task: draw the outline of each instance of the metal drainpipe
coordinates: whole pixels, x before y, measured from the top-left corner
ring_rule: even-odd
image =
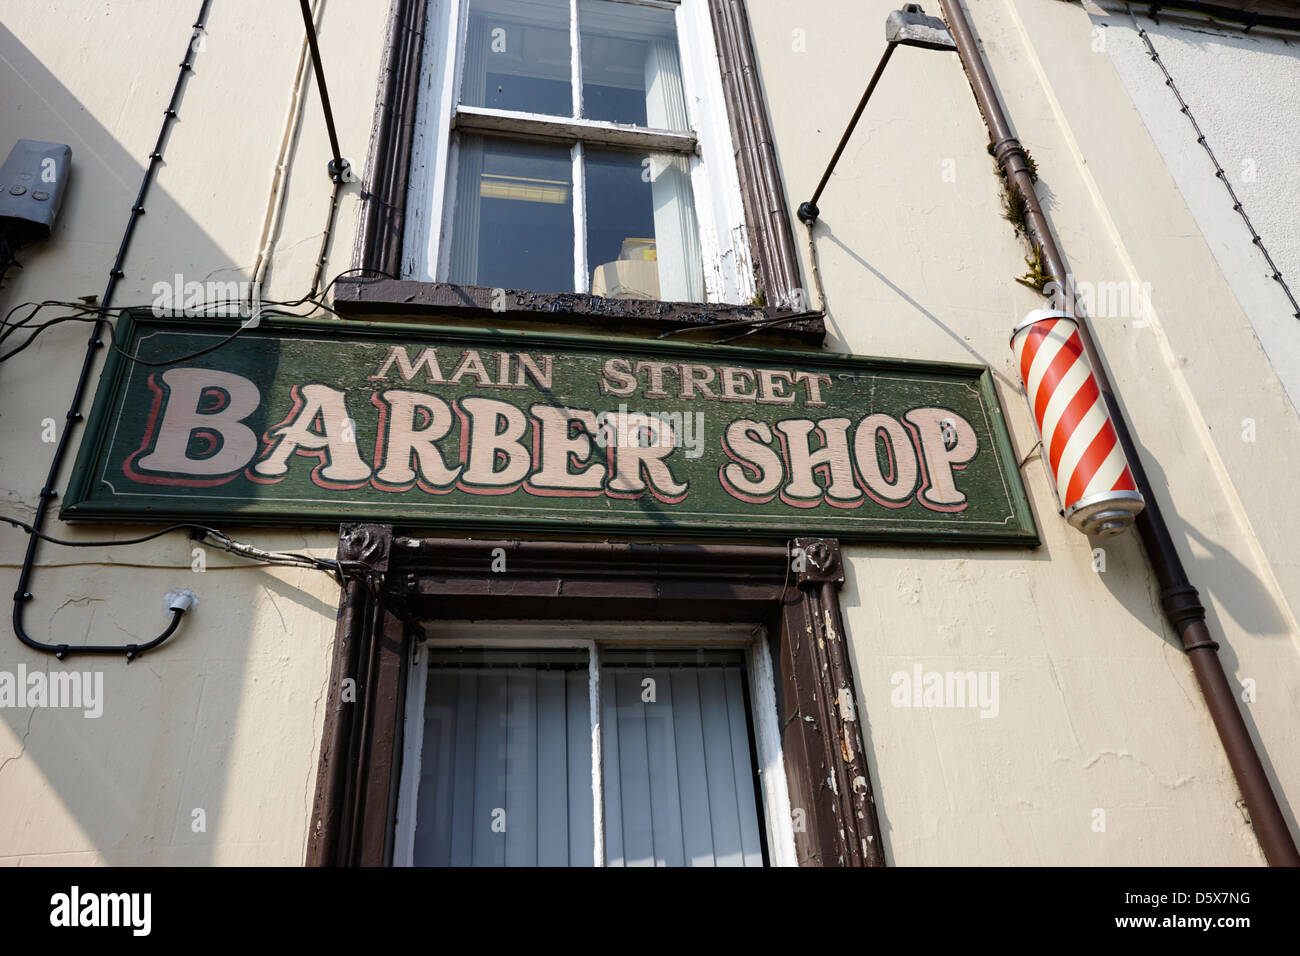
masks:
[[[1189,581],[1149,481],[1091,333],[1090,324],[1075,303],[1080,335],[1146,507],[1135,523],[1161,588],[1161,600],[1166,617],[1181,637],[1266,858],[1273,866],[1300,866],[1300,858],[1218,656],[1218,645],[1210,634],[1196,588]],[[992,79],[977,45],[960,0],[941,0],[941,5],[992,139],[995,159],[1006,172],[1009,184],[1023,198],[1030,241],[1037,247],[1051,276],[1061,284],[1068,273],[1034,190],[1023,147],[1014,136]]]

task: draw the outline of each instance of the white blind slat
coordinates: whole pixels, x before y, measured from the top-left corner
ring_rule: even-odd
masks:
[[[471,820],[473,853],[472,866],[501,866],[505,864],[505,843],[500,833],[492,832],[493,811],[506,807],[507,696],[508,678],[504,673],[489,673],[479,679],[475,757],[474,812]]]
[[[452,825],[451,866],[470,866],[473,862],[473,821],[475,792],[475,757],[477,740],[478,686],[474,675],[457,675],[458,686],[456,698],[457,716],[455,763],[454,802],[451,809]]]
[[[537,724],[536,741],[537,787],[536,808],[537,830],[537,864],[544,866],[566,866],[570,861],[568,804],[569,800],[569,773],[566,694],[566,673],[558,670],[537,672]]]
[[[427,859],[434,865],[449,865],[451,859],[452,815],[452,788],[454,781],[457,681],[454,675],[431,674],[425,710],[425,723],[414,852],[416,859]]]
[[[538,725],[536,707],[537,671],[521,668],[511,672],[507,680],[507,726],[505,828],[506,866],[536,866],[538,857]]]
[[[724,679],[719,669],[703,669],[699,674],[701,708],[706,760],[705,767],[708,786],[715,860],[718,866],[742,866],[743,858],[729,723],[726,711]]]
[[[714,855],[709,794],[705,764],[704,737],[697,671],[676,671],[672,679],[680,800],[683,816],[682,824],[684,849],[687,861],[693,866],[714,866]]]
[[[656,866],[684,866],[681,809],[675,729],[675,715],[671,672],[666,670],[650,670],[644,674],[654,681],[655,698],[654,702],[644,702],[638,697],[637,702],[643,709],[650,779],[651,814]]]
[[[654,834],[652,827],[650,776],[646,739],[645,709],[640,699],[640,672],[618,671],[602,673],[602,685],[609,673],[610,683],[616,683],[619,705],[616,711],[617,719],[621,781],[621,811],[624,864],[628,866],[653,866],[655,862]]]

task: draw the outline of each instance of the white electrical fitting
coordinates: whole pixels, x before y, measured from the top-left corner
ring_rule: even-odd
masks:
[[[165,612],[180,611],[184,612],[194,609],[198,603],[198,596],[191,590],[187,588],[169,592],[164,596]]]

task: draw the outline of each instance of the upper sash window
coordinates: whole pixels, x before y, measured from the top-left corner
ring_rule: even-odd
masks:
[[[676,302],[745,304],[754,300],[757,292],[707,0],[430,0],[403,250],[403,278],[471,286]]]

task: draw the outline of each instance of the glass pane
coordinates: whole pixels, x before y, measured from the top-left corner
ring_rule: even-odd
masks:
[[[589,866],[593,857],[593,812],[588,668],[585,650],[483,650],[430,648],[413,858],[416,865],[463,866]],[[619,648],[602,651],[601,694],[606,856],[609,865],[762,866],[766,858],[741,651],[689,649],[632,650]]]
[[[455,207],[450,247],[449,281],[454,283],[544,292],[574,292],[574,230],[572,204],[572,161],[568,147],[519,142],[465,135],[460,138]]]
[[[605,784],[606,858],[610,866],[762,866],[764,854],[741,655],[728,653],[642,651],[638,654],[603,654],[601,673],[602,749]]]
[[[703,302],[702,262],[687,158],[667,153],[636,153],[624,150],[590,149],[586,149],[585,180],[588,225],[587,257],[592,273],[591,290],[594,295],[686,302]]]
[[[461,87],[461,103],[465,105],[566,116],[573,116],[572,71],[568,0],[471,0],[469,12]]]
[[[590,716],[587,662],[585,652],[534,652],[514,655],[513,663],[500,653],[467,651],[462,654],[431,654],[426,694],[422,763],[417,801],[414,859],[416,865],[455,866],[591,866],[593,861]]]
[[[689,131],[673,10],[602,0],[582,0],[579,10],[582,55],[583,115],[588,118],[677,131]]]

